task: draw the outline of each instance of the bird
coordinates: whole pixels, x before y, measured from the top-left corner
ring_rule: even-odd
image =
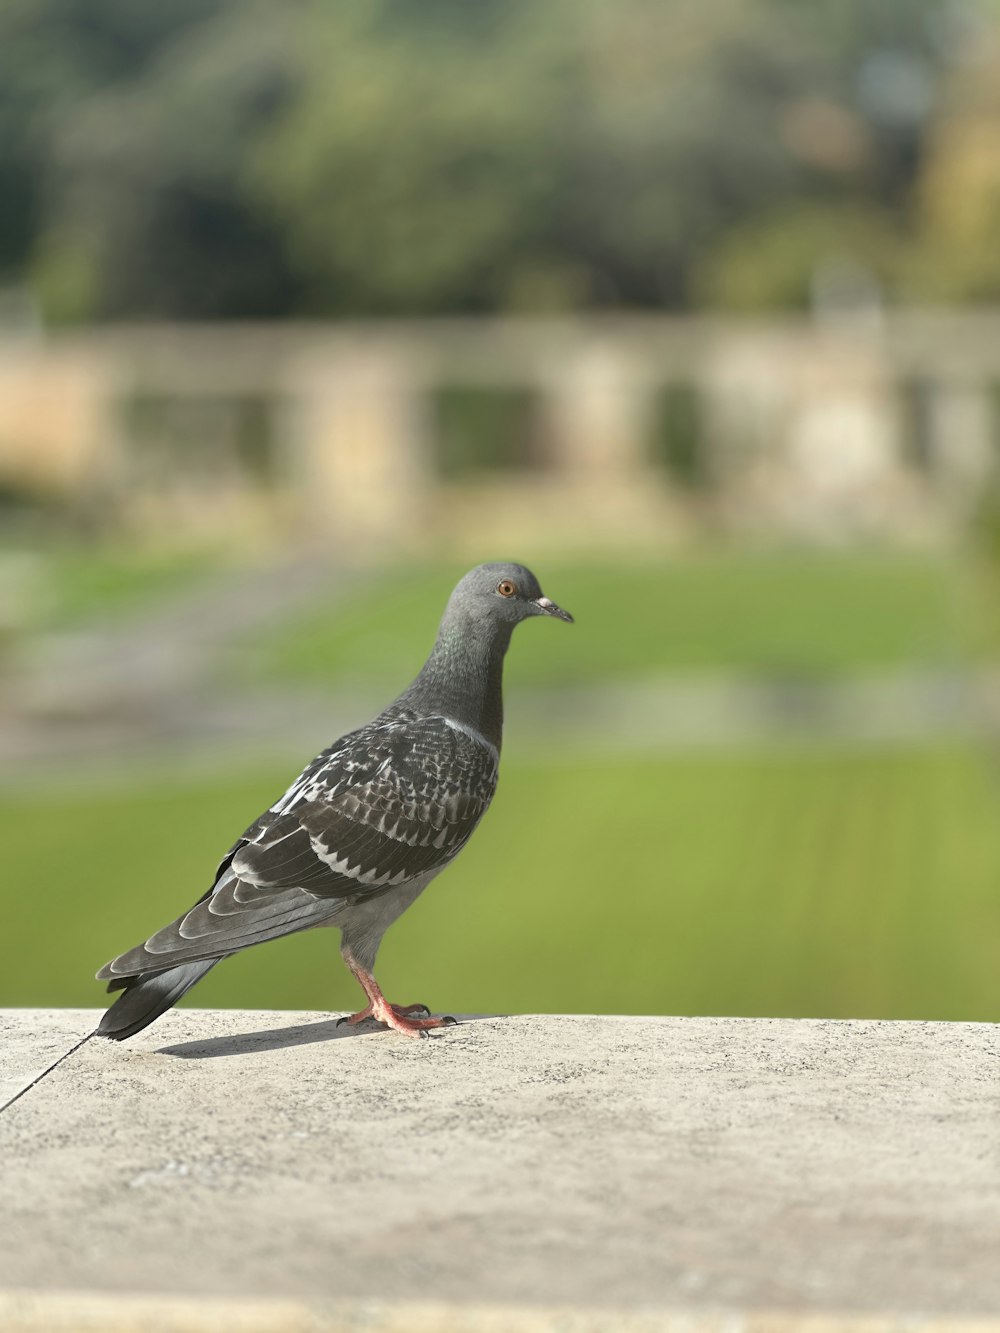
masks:
[[[94,1034],[121,1041],[133,1036],[167,1011],[221,960],[248,947],[295,932],[328,925],[340,928],[342,960],[363,988],[367,1004],[339,1021],[354,1025],[370,1018],[406,1036],[425,1037],[454,1018],[434,1015],[426,1005],[390,1005],[373,976],[376,955],[384,933],[465,846],[491,803],[497,784],[503,725],[502,678],[504,658],[516,625],[539,615],[573,623],[573,617],[543,594],[535,574],[518,563],[487,563],[470,570],[458,583],[448,600],[431,653],[412,683],[369,723],[340,737],[311,761],[281,797],[243,832],[218,864],[212,886],[188,911],[100,969],[96,979],[108,982],[107,992],[122,992],[105,1012]]]

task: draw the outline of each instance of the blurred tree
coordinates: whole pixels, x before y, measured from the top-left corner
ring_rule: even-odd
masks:
[[[228,0],[172,0],[168,6],[137,5],[130,0],[6,0],[0,8],[0,274],[15,274],[24,268],[47,215],[49,174],[54,138],[83,102],[98,90],[119,84],[141,82],[153,58],[174,36],[222,7]]]
[[[32,273],[52,318],[146,314],[169,317],[246,317],[282,313],[293,304],[294,287],[277,237],[250,197],[246,181],[247,154],[260,127],[278,114],[289,88],[283,16],[261,6],[252,16],[246,6],[218,5],[217,12],[163,47],[141,81],[119,84],[92,95],[54,135],[55,180],[50,225],[39,238]]]
[[[909,257],[909,290],[916,297],[955,301],[995,301],[1000,299],[1000,50],[995,39],[980,44],[975,57],[959,67],[949,85],[943,111],[930,136],[926,162],[918,185],[917,238]]]
[[[696,275],[695,290],[700,302],[722,309],[753,313],[775,308],[795,309],[819,304],[824,277],[836,270],[854,272],[866,287],[869,299],[879,300],[882,294],[894,288],[900,263],[898,230],[888,215],[872,206],[839,201],[787,207],[776,214],[752,218],[740,228],[733,229],[710,253]]]
[[[296,100],[260,148],[256,166],[259,195],[283,235],[301,273],[308,274],[310,309],[397,310],[474,307],[492,302],[496,284],[521,245],[532,246],[533,214],[543,210],[552,187],[546,172],[552,93],[535,74],[546,58],[525,30],[535,26],[529,7],[482,0],[474,5],[437,0],[416,7],[393,0],[372,0],[364,6],[319,6],[308,15],[299,34]]]
[[[983,46],[965,0],[562,0],[368,0],[363,6],[289,0],[279,8],[260,0],[174,0],[164,11],[125,0],[9,0],[0,13],[0,271],[34,284],[50,318],[434,312],[628,305],[680,307],[704,299],[755,308],[806,302],[813,268],[830,250],[853,250],[893,295],[899,271],[886,257],[906,243],[915,179],[920,179],[927,231],[944,250],[967,243],[968,229],[935,213],[954,169],[963,196],[986,179],[973,148],[953,154],[938,94],[944,77],[952,105],[967,76],[969,47]]]
[[[363,11],[317,8],[307,27],[297,99],[261,154],[261,186],[303,266],[324,285],[314,295],[325,307],[388,310],[542,306],[574,300],[597,304],[676,304],[684,300],[686,262],[733,216],[792,188],[794,169],[776,131],[780,104],[788,80],[807,82],[811,72],[792,24],[777,35],[756,0],[676,0],[671,6],[640,0],[613,7],[601,0],[484,0],[476,5],[430,0],[418,14],[398,0],[373,0]]]

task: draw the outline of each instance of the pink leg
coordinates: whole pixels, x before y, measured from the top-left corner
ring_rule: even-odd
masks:
[[[407,1036],[423,1037],[428,1030],[456,1023],[455,1018],[448,1016],[414,1019],[409,1016],[420,1011],[429,1014],[428,1006],[421,1004],[398,1006],[387,1002],[371,972],[361,967],[349,953],[344,950],[343,955],[346,963],[364,990],[369,1001],[367,1007],[356,1013],[342,1017],[337,1023],[357,1024],[370,1017]]]

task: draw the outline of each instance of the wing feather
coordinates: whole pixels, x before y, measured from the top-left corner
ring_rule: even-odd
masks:
[[[314,760],[271,809],[255,820],[222,860],[213,889],[181,917],[106,966],[97,976],[110,980],[223,955],[279,935],[331,922],[348,903],[442,870],[466,843],[492,799],[497,775],[497,752],[439,717],[399,719],[353,732]]]

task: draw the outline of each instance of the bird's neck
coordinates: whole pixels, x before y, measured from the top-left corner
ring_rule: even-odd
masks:
[[[450,607],[442,622],[434,647],[419,674],[398,702],[401,706],[414,708],[419,712],[440,714],[478,731],[499,749],[501,744],[503,719],[502,682],[503,660],[510,640],[511,626],[484,623]]]

